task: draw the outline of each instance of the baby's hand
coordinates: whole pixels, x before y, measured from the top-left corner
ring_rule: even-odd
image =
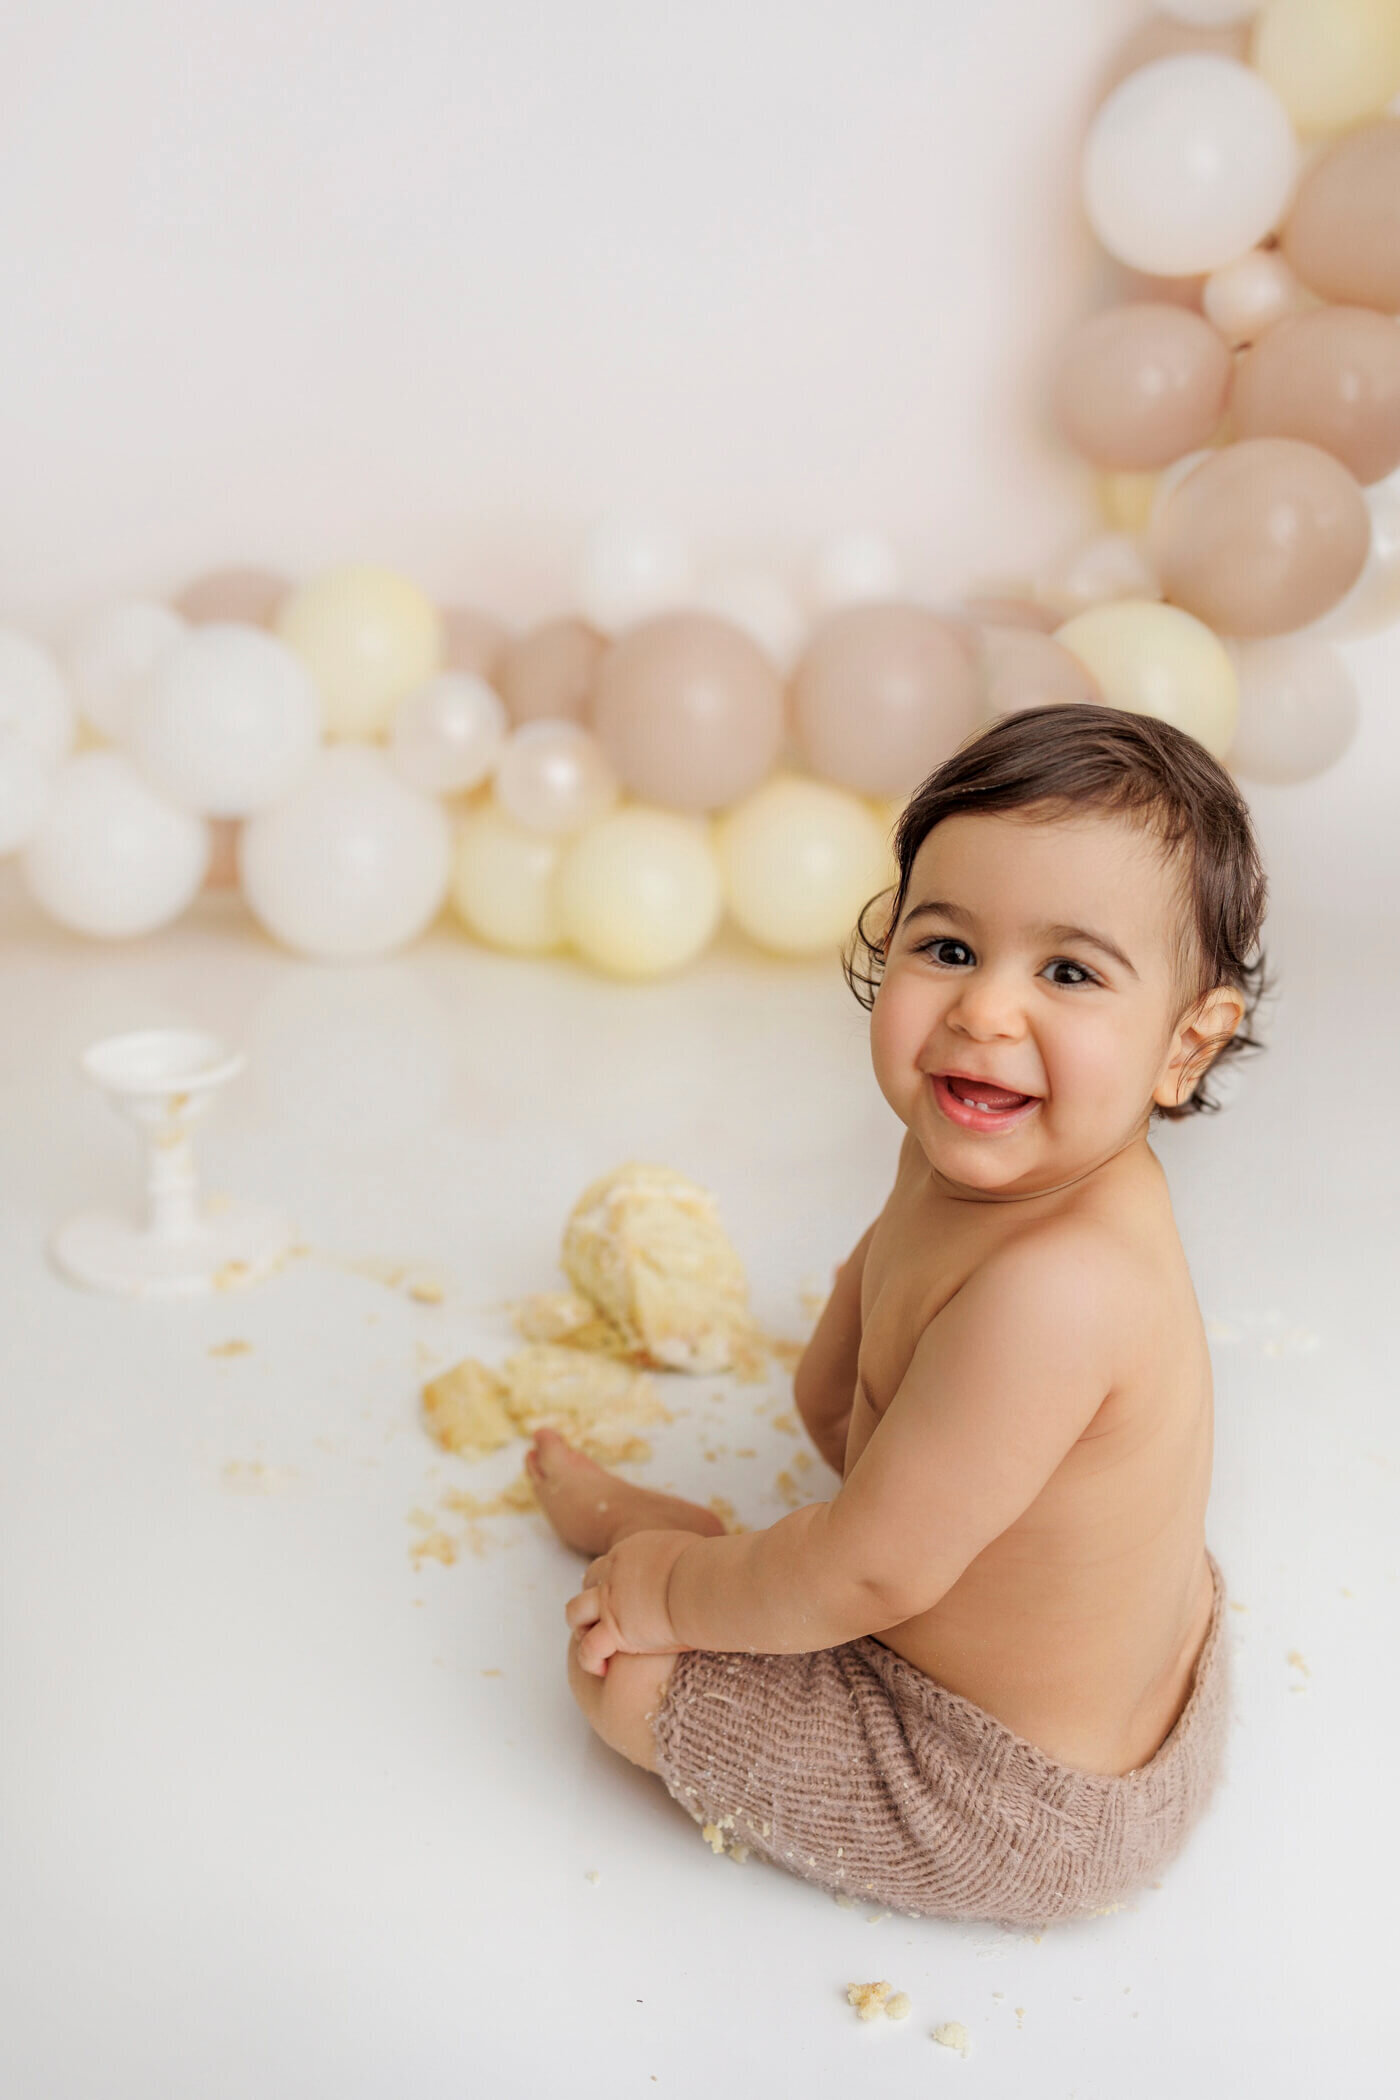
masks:
[[[587,1567],[583,1589],[566,1605],[566,1621],[580,1637],[579,1660],[589,1674],[606,1675],[608,1657],[615,1653],[658,1654],[682,1652],[665,1606],[670,1573],[681,1551],[696,1540],[694,1532],[655,1530],[632,1534]]]

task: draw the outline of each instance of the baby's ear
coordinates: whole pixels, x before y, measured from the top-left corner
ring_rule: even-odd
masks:
[[[1245,1004],[1236,988],[1222,985],[1203,995],[1189,1011],[1178,1028],[1163,1078],[1153,1096],[1162,1106],[1178,1107],[1188,1098],[1217,1055],[1234,1036],[1244,1016]]]

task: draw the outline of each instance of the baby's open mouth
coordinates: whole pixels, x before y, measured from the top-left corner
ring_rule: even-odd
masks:
[[[1003,1112],[1018,1108],[1034,1097],[983,1081],[972,1081],[956,1075],[943,1074],[938,1076],[956,1098],[971,1105],[992,1111]]]

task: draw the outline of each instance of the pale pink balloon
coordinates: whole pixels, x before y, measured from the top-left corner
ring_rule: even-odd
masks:
[[[1334,455],[1364,485],[1384,479],[1400,462],[1400,328],[1393,319],[1366,307],[1320,307],[1280,322],[1238,361],[1234,393],[1234,427],[1238,438],[1282,436],[1302,439]]]
[[[594,728],[621,781],[641,797],[666,807],[699,811],[728,806],[756,787],[773,767],[782,744],[784,724],[783,686],[769,657],[749,635],[725,620],[704,612],[664,612],[629,629],[608,648],[599,667],[593,706]]]
[[[441,609],[444,627],[444,645],[443,670],[470,672],[494,684],[497,666],[509,639],[509,631],[504,623],[491,614],[471,606],[452,606]]]
[[[1153,16],[1136,28],[1116,50],[1097,84],[1095,96],[1096,108],[1130,74],[1163,57],[1202,52],[1242,61],[1246,59],[1251,25],[1246,21],[1218,26],[1192,24],[1167,17]]]
[[[1297,275],[1320,299],[1400,314],[1400,118],[1388,117],[1342,136],[1308,166],[1281,232],[1281,248]]]
[[[277,607],[292,587],[287,578],[253,567],[232,567],[203,575],[187,585],[173,602],[174,609],[193,624],[233,622],[256,626],[270,626]]]
[[[956,628],[921,606],[896,602],[853,605],[836,612],[819,627],[797,669],[792,695],[798,741],[814,771],[858,793],[885,798],[913,790],[982,720],[979,671]]]
[[[1045,634],[1023,627],[989,626],[983,631],[983,703],[987,717],[993,719],[1023,708],[1086,702],[1103,704],[1103,693],[1092,673],[1062,645]]]
[[[1253,637],[1288,633],[1311,623],[1338,602],[1362,571],[1370,541],[1370,516],[1358,482],[1333,456],[1317,447],[1291,438],[1256,438],[1229,445],[1198,464],[1172,492],[1149,530],[1150,551],[1165,597],[1223,635]]]
[[[599,663],[606,646],[603,636],[585,622],[573,617],[552,619],[512,639],[502,653],[494,680],[515,725],[538,719],[588,721]]]
[[[208,819],[210,839],[210,859],[204,883],[205,890],[225,890],[236,886],[238,882],[238,840],[243,820],[217,817]]]
[[[1200,316],[1166,304],[1133,303],[1100,311],[1079,324],[1060,347],[1052,383],[1052,409],[1062,433],[1083,456],[1102,469],[1140,471],[1160,468],[1183,453],[1206,443],[1220,422],[1230,389],[1231,353],[1215,329]]]
[[[1032,599],[991,594],[978,594],[964,600],[965,609],[971,618],[982,626],[1013,627],[1049,634],[1063,622],[1059,612]]]

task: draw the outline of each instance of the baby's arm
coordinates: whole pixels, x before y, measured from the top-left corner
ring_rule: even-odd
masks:
[[[797,1411],[820,1454],[837,1473],[842,1473],[856,1383],[861,1331],[861,1284],[867,1250],[874,1232],[873,1224],[835,1275],[832,1291],[795,1371],[794,1398]]]
[[[938,1603],[975,1557],[1028,1508],[1100,1408],[1113,1380],[1115,1317],[1122,1300],[1124,1256],[1095,1228],[1061,1223],[1023,1235],[983,1263],[923,1332],[904,1379],[834,1501],[807,1506],[762,1532],[688,1541],[669,1572],[666,1607],[679,1646],[724,1651],[804,1653],[895,1626]]]

